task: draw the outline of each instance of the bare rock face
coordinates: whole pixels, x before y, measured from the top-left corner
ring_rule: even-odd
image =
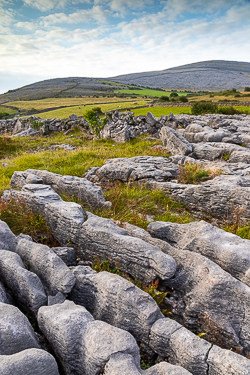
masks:
[[[38,319],[39,327],[45,335],[62,365],[66,374],[82,375],[86,374],[93,375],[99,374],[113,354],[118,353],[130,354],[133,358],[137,366],[139,366],[139,349],[134,338],[127,332],[111,326],[106,323],[99,321],[94,321],[92,316],[87,311],[84,307],[75,305],[73,302],[66,301],[62,304],[44,307],[39,310]]]
[[[89,179],[94,182],[96,181],[100,181],[104,178],[110,180],[117,180],[125,182],[134,181],[142,181],[146,179],[154,179],[157,181],[165,181],[172,177],[176,176],[179,170],[178,166],[170,161],[170,159],[162,157],[144,156],[138,156],[136,157],[128,158],[124,158],[108,159],[102,167],[98,168],[93,168],[88,171],[85,176],[88,180]]]
[[[4,303],[8,303],[8,298],[3,284],[0,282],[0,302]]]
[[[2,250],[0,253],[0,278],[4,283],[10,290],[13,296],[22,307],[26,311],[36,315],[39,308],[47,303],[47,297],[45,292],[41,281],[38,276],[34,273],[29,271],[25,268],[19,255],[9,251]],[[32,244],[29,240],[28,242]]]
[[[249,353],[250,349],[250,326],[247,318],[250,302],[250,288],[241,282],[237,280],[212,261],[200,254],[186,250],[182,250],[174,247],[162,240],[152,237],[144,230],[131,225],[125,224],[128,231],[133,235],[143,239],[148,242],[160,248],[175,259],[177,264],[177,271],[174,277],[170,280],[163,282],[166,286],[173,289],[172,297],[167,301],[172,307],[172,313],[186,327],[201,333],[206,333],[206,339],[228,349],[233,348],[240,350],[244,348],[245,353]],[[150,223],[148,227],[149,232],[154,236],[154,231],[155,223]]]
[[[75,278],[73,274],[63,261],[47,246],[22,239],[18,243],[16,249],[16,253],[19,254],[23,261],[25,261],[29,266],[31,271],[36,273],[39,277],[48,293],[54,295],[60,292],[66,294],[70,293],[75,283]]]
[[[229,222],[233,222],[236,212],[240,211],[241,220],[244,222],[248,222],[250,218],[250,177],[223,175],[216,177],[212,180],[204,182],[198,185],[186,184],[182,184],[171,182],[164,182],[148,181],[148,184],[151,188],[165,191],[169,195],[174,199],[186,205],[188,209],[194,212],[199,216],[208,217],[212,216],[221,219],[225,219]]]
[[[155,321],[163,317],[156,303],[151,296],[135,286],[132,283],[117,275],[106,272],[80,274],[76,266],[76,284],[72,292],[70,297],[74,302],[87,308],[95,318],[106,322],[114,326],[130,332],[136,339],[147,343],[149,340],[149,333],[152,326]]]
[[[47,170],[40,170],[28,169],[25,173],[30,173],[38,177],[43,180],[44,184],[50,185],[57,193],[61,194],[65,194],[69,196],[73,196],[78,199],[82,202],[94,208],[99,207],[107,207],[107,208],[111,206],[111,202],[106,201],[103,195],[102,189],[98,186],[89,181],[85,178],[82,178],[74,176],[65,176],[46,171]]]
[[[227,272],[247,285],[250,286],[250,241],[241,238],[216,227],[204,221],[188,223],[186,224],[178,224],[166,222],[156,222],[150,226],[152,232],[154,236],[168,242],[171,245],[183,250],[187,250],[199,253],[210,259],[216,263]]]
[[[58,368],[55,360],[53,356],[43,350],[37,349],[28,349],[16,354],[8,355],[0,355],[0,363],[1,375],[12,375],[16,374],[21,375],[59,375]]]
[[[250,368],[250,361],[244,357],[231,351],[222,349],[200,338],[185,328],[175,321],[165,318],[157,321],[152,327],[150,344],[154,351],[158,353],[169,362],[175,365],[179,365],[190,371],[193,375],[209,375],[236,374],[245,375],[249,374]]]
[[[55,238],[64,246],[70,241],[78,245],[85,258],[93,259],[93,257],[97,257],[101,260],[105,260],[110,259],[110,263],[114,266],[118,263],[120,268],[146,284],[157,278],[164,280],[173,277],[176,269],[176,264],[173,258],[164,253],[156,247],[146,243],[140,239],[136,239],[129,235],[127,231],[114,224],[111,220],[99,217],[87,212],[87,221],[80,205],[72,202],[64,202],[48,185],[24,185],[21,191],[9,190],[5,191],[2,197],[3,200],[8,201],[11,197],[17,200],[22,198],[34,211],[40,210],[44,216],[47,223],[50,227]]]
[[[54,247],[50,249],[53,250],[63,261],[67,266],[74,266],[76,263],[76,258],[75,249],[71,247]]]
[[[3,250],[15,251],[16,245],[16,237],[12,232],[9,227],[4,221],[0,220],[0,252],[3,248]]]
[[[161,138],[164,146],[174,155],[178,154],[181,155],[187,155],[191,153],[192,151],[192,145],[179,133],[175,130],[166,126],[165,126],[161,128],[160,135]]]
[[[1,356],[9,356],[13,354],[18,353],[24,350],[32,348],[40,348],[36,338],[35,333],[31,325],[25,315],[21,313],[19,309],[11,305],[2,303],[0,301],[0,364],[1,362]],[[0,369],[2,369],[1,365]]]
[[[88,219],[82,224],[78,241],[81,245],[81,250],[86,257],[93,258],[94,255],[102,260],[109,259],[112,266],[119,263],[119,267],[138,279],[142,280],[146,284],[158,277],[164,280],[172,277],[176,271],[175,262],[172,257],[169,257],[156,247],[150,245],[140,239],[136,239],[129,235],[127,231],[114,224],[111,220],[99,217],[88,212]]]
[[[145,375],[188,375],[193,374],[182,367],[171,365],[171,364],[166,362],[162,362],[152,367],[145,371]]]
[[[112,354],[104,369],[104,375],[118,375],[116,374],[125,375],[141,375],[142,373],[141,371],[135,363],[134,359],[131,355],[118,353],[118,354]]]

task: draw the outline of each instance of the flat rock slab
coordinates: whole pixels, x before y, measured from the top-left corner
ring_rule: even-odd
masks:
[[[87,308],[95,318],[106,322],[112,325],[130,332],[138,341],[149,342],[149,333],[152,326],[155,321],[163,317],[158,306],[151,296],[120,276],[108,272],[92,273],[81,273],[78,271],[79,267],[76,267],[76,284],[72,291],[70,297],[74,302]]]
[[[29,169],[24,172],[26,173],[30,173],[37,176],[42,179],[45,185],[50,185],[57,193],[61,194],[65,194],[69,196],[73,196],[80,201],[94,208],[99,207],[105,207],[109,208],[111,206],[111,202],[106,201],[103,195],[102,189],[98,186],[84,178],[73,176],[66,175],[65,176],[42,170]],[[15,178],[15,173],[23,173],[21,172],[15,172],[12,178],[12,184],[14,184]]]
[[[19,255],[10,251],[2,250],[0,253],[0,278],[9,289],[10,289],[11,293],[16,300],[22,307],[26,311],[36,315],[40,307],[47,304],[47,296],[44,289],[41,281],[38,276],[34,273],[29,271],[25,268]],[[28,241],[27,242],[32,244],[32,242]]]
[[[66,294],[70,293],[75,283],[75,278],[73,274],[60,257],[57,256],[56,253],[47,246],[29,241],[25,239],[22,239],[18,241],[16,249],[16,253],[19,254],[23,261],[25,261],[29,266],[31,271],[36,273],[39,277],[48,293],[54,295],[60,292]]]
[[[186,224],[179,224],[167,222],[155,222],[150,225],[150,232],[156,237],[168,242],[171,245],[183,250],[187,250],[199,253],[212,260],[233,276],[249,286],[250,286],[250,240],[243,239],[238,236],[218,228],[204,221],[188,223]]]
[[[188,375],[193,374],[182,367],[171,365],[171,364],[166,362],[162,362],[150,368],[143,373],[146,375]]]
[[[99,217],[88,212],[88,219],[82,224],[78,240],[82,252],[84,256],[90,259],[97,257],[101,260],[110,260],[110,264],[114,266],[118,263],[120,268],[134,277],[141,280],[145,283],[149,283],[158,277],[164,280],[172,277],[175,273],[176,267],[175,262],[172,257],[169,257],[156,247],[152,246],[141,240],[133,238],[127,231],[114,224],[111,220]]]
[[[8,355],[0,355],[0,363],[1,375],[16,375],[14,374],[23,375],[59,375],[58,368],[57,364],[53,356],[43,350],[37,349],[28,349],[23,351],[16,354]]]
[[[85,177],[90,180],[94,182],[96,181],[99,182],[103,179],[113,180],[117,180],[125,182],[134,181],[138,181],[150,178],[151,179],[155,179],[157,181],[165,181],[177,175],[179,170],[178,166],[173,163],[167,158],[162,157],[144,156],[137,156],[139,157],[125,158],[108,159],[102,167],[96,168],[92,168],[86,173]]]
[[[228,348],[244,348],[246,353],[250,353],[250,327],[248,317],[250,302],[250,288],[241,282],[237,280],[219,266],[209,259],[198,253],[173,247],[168,243],[162,240],[156,238],[152,238],[149,233],[142,229],[131,225],[125,224],[126,228],[131,234],[144,240],[160,248],[175,259],[177,263],[177,272],[173,278],[164,282],[167,287],[174,289],[167,301],[172,308],[172,314],[186,327],[197,332],[206,333],[206,339]],[[152,222],[148,227],[149,231],[154,235]]]
[[[13,354],[18,353],[26,349],[35,348],[40,348],[34,331],[29,321],[26,317],[18,308],[11,305],[2,303],[0,301],[0,356],[5,355],[9,356]],[[1,358],[0,361],[1,364]]]
[[[151,188],[165,191],[167,195],[169,195],[174,199],[186,205],[187,208],[193,212],[199,217],[206,217],[211,218],[211,216],[226,221],[230,223],[234,221],[235,215],[239,212],[241,222],[248,222],[250,219],[250,177],[236,176],[222,175],[216,177],[212,180],[210,180],[198,185],[174,183],[175,182],[157,182],[153,180],[146,182]]]

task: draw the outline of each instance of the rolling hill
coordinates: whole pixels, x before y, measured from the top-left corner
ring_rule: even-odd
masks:
[[[57,97],[69,97],[93,95],[112,95],[116,89],[126,89],[128,85],[135,85],[153,88],[160,88],[168,90],[219,91],[233,88],[242,89],[247,86],[250,86],[250,63],[218,60],[219,61],[208,61],[185,65],[160,71],[154,71],[122,75],[109,78],[87,78],[83,77],[61,78],[46,80],[22,87],[15,90],[11,90],[4,94],[0,95],[0,103],[21,100],[30,100]]]

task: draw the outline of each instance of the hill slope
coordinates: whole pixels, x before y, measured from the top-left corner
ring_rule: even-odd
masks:
[[[109,79],[116,82],[140,85],[152,87],[159,87],[169,89],[208,90],[212,90],[216,91],[234,88],[242,89],[243,88],[250,85],[250,63],[218,60],[219,61],[208,61],[185,65],[160,71],[155,71],[131,74],[123,75],[110,78]]]
[[[205,61],[181,66],[164,70],[122,75],[106,79],[77,77],[51,79],[39,82],[16,89],[0,95],[0,103],[11,101],[39,99],[54,97],[70,97],[92,95],[96,94],[98,95],[103,93],[112,95],[115,89],[126,88],[124,85],[132,84],[154,88],[162,88],[172,90],[190,90],[219,91],[234,88],[242,89],[247,86],[250,86],[250,63],[244,62],[220,61]],[[109,82],[113,80],[114,86]],[[117,86],[114,82],[122,84]]]

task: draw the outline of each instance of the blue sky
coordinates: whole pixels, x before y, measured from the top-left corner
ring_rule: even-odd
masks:
[[[31,83],[45,79],[63,77],[107,77],[122,74],[162,69],[205,60],[229,60],[250,62],[250,0],[210,0],[206,1],[194,0],[110,0],[0,0],[0,93]]]

